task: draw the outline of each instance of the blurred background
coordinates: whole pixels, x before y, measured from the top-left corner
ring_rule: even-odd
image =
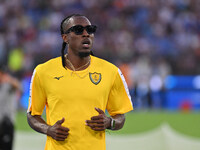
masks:
[[[134,135],[129,139],[135,139],[135,143],[139,137],[145,137],[151,130],[153,134],[158,132],[163,136],[158,136],[157,140],[164,136],[165,142],[161,141],[159,147],[146,145],[149,147],[143,149],[144,143],[153,143],[150,138],[145,141],[139,141],[137,150],[148,149],[161,149],[166,150],[187,148],[187,145],[180,148],[172,147],[177,144],[170,145],[169,140],[166,145],[166,135],[169,133],[173,134],[177,132],[185,135],[174,135],[181,138],[187,136],[194,138],[192,141],[196,141],[193,148],[194,150],[200,143],[200,118],[199,114],[200,110],[200,0],[100,0],[102,1],[89,0],[0,0],[0,64],[5,66],[10,74],[18,79],[22,85],[23,93],[18,99],[16,106],[17,111],[15,124],[17,133],[15,139],[17,147],[22,137],[22,132],[31,132],[26,122],[26,110],[28,106],[29,88],[30,81],[33,70],[37,65],[46,61],[52,58],[60,56],[62,43],[62,39],[60,33],[60,24],[63,18],[73,13],[79,13],[87,16],[92,23],[98,26],[94,44],[93,51],[96,56],[107,60],[113,63],[120,68],[124,75],[128,84],[134,107],[134,111],[127,115],[127,122],[124,129],[118,132],[119,135]],[[125,139],[132,145],[138,145]]]

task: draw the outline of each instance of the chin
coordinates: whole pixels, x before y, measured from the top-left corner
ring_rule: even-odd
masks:
[[[87,57],[91,54],[91,50],[89,50],[87,51],[80,52],[78,53],[79,57],[83,58],[86,57]]]

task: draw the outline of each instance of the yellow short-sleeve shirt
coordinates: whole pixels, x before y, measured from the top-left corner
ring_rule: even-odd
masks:
[[[127,85],[121,71],[117,67],[110,63],[94,56],[91,56],[91,63],[89,67],[84,70],[75,72],[69,69],[65,69],[62,65],[61,58],[59,57],[53,59],[43,64],[38,65],[35,69],[32,77],[30,89],[29,105],[28,110],[33,115],[41,115],[45,106],[46,106],[46,111],[47,123],[53,126],[56,122],[64,117],[65,121],[62,125],[70,129],[68,138],[64,141],[57,141],[47,135],[45,150],[93,150],[91,149],[100,150],[106,150],[105,141],[105,131],[95,131],[86,126],[85,120],[90,120],[91,117],[99,114],[95,109],[95,107],[99,108],[105,111],[107,109],[109,114],[112,116],[118,114],[123,114],[132,110],[133,108]]]

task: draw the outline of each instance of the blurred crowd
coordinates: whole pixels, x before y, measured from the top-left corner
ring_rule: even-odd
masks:
[[[2,0],[0,2],[0,64],[6,64],[11,72],[20,78],[31,74],[36,65],[44,62],[53,57],[61,56],[60,55],[62,41],[60,33],[60,23],[63,18],[73,13],[79,13],[88,17],[92,23],[99,27],[95,36],[95,42],[93,48],[94,54],[99,57],[103,58],[117,65],[124,73],[130,89],[136,88],[141,88],[143,92],[150,88],[154,90],[162,88],[165,77],[170,74],[183,75],[192,75],[200,73],[200,67],[197,66],[200,62],[200,0],[101,0],[99,1],[91,0]]]

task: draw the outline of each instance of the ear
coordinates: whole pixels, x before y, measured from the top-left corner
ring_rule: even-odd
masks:
[[[69,38],[67,34],[62,34],[62,38],[64,42],[68,44]]]

